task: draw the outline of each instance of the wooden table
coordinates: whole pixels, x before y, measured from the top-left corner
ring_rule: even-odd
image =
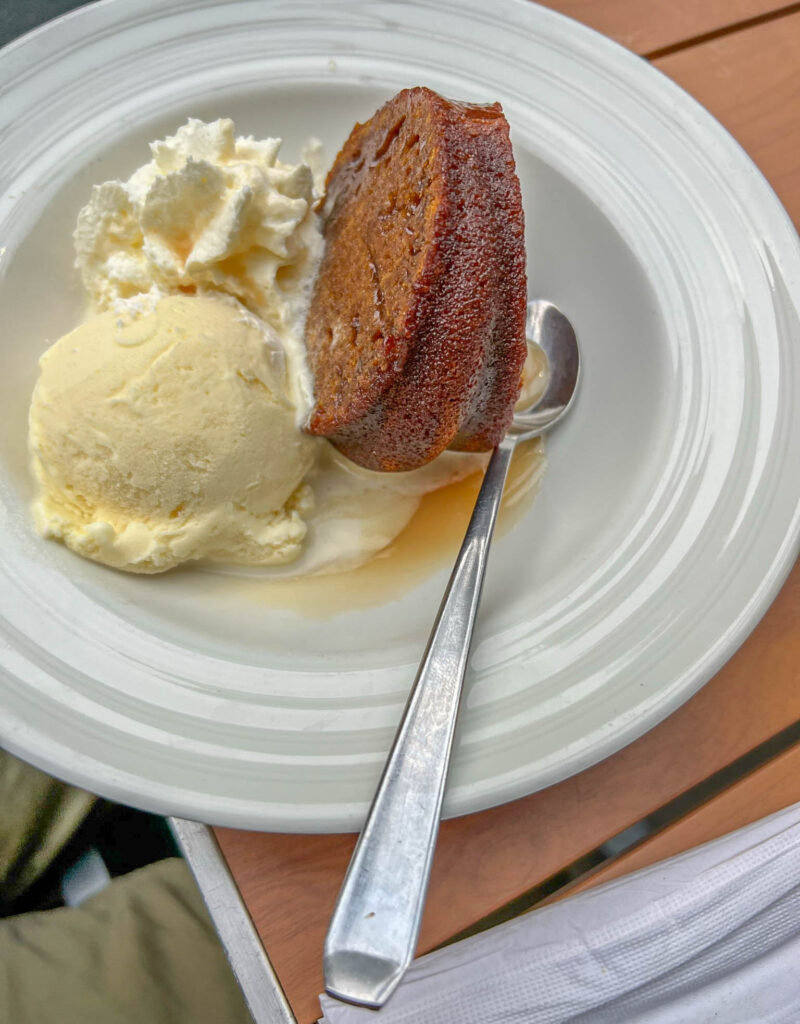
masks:
[[[551,788],[505,806],[442,824],[419,950],[425,952],[490,917],[492,923],[530,907],[554,891],[556,896],[598,883],[711,839],[800,799],[800,566],[796,567],[775,603],[747,642],[710,683],[660,726],[608,760]],[[800,223],[800,4],[783,5],[772,0],[552,0],[547,4],[607,34],[653,62],[703,103],[737,138],[766,175],[796,223]],[[308,836],[263,834],[219,828],[214,833],[299,1022],[307,1024],[319,1016],[318,994],[322,989],[321,954],[325,929],[356,837],[349,835]],[[647,837],[631,846],[631,835]],[[634,827],[614,843],[607,841]]]

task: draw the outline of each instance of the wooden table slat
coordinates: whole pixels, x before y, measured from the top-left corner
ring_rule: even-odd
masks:
[[[754,18],[768,16],[792,6],[771,0],[659,0],[540,0],[541,5],[571,17],[612,38],[641,55],[686,43],[709,33],[722,31]]]
[[[749,825],[768,815],[800,801],[800,744],[787,750],[707,803],[696,809],[677,822],[555,894],[548,902],[553,902],[643,868]]]
[[[796,224],[800,224],[800,11],[776,20],[657,60],[654,64],[694,96],[722,122],[759,165]]]

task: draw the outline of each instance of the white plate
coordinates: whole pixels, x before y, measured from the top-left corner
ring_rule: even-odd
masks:
[[[557,301],[576,323],[586,363],[577,407],[548,443],[550,465],[540,497],[494,551],[447,801],[448,815],[476,810],[546,786],[610,754],[651,727],[698,689],[738,646],[770,603],[797,553],[800,446],[798,383],[800,260],[795,232],[769,187],[730,136],[684,93],[639,59],[571,21],[525,2],[448,2],[328,4],[143,0],[92,5],[17,42],[0,55],[4,131],[0,180],[1,294],[0,589],[3,744],[46,770],[120,801],[208,821],[255,828],[316,831],[357,828],[376,781],[444,583],[445,569],[386,604],[317,619],[263,603],[247,581],[189,571],[146,580],[106,571],[34,536],[28,516],[24,418],[40,352],[80,316],[82,297],[71,263],[71,227],[92,183],[129,173],[147,158],[146,143],[192,117],[233,116],[242,132],[283,134],[290,156],[315,132],[332,157],[351,127],[402,86],[425,84],[458,99],[502,101],[512,127],[527,216],[532,291]]]

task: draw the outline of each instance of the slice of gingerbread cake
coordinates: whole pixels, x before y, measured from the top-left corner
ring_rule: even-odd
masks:
[[[313,294],[307,324],[308,357],[315,383],[315,404],[308,425],[309,432],[326,437],[353,461],[371,469],[396,471],[418,468],[447,448],[474,451],[489,450],[501,440],[511,420],[525,358],[526,270],[523,211],[507,123],[499,104],[475,105],[447,100],[425,87],[401,91],[366,123],[356,125],[328,175],[322,211],[325,248]]]

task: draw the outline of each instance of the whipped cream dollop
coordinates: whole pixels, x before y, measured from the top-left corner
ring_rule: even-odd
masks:
[[[278,158],[282,140],[237,137],[230,118],[207,123],[192,118],[173,135],[150,144],[152,159],[125,181],[109,181],[93,187],[90,202],[80,212],[74,234],[76,261],[95,312],[143,305],[164,295],[183,293],[233,296],[279,334],[288,354],[299,416],[306,414],[312,403],[312,381],[304,359],[303,330],[314,270],[322,252],[322,236],[313,208],[316,199],[313,168],[307,162],[285,163]],[[308,155],[312,163],[317,155],[312,145]]]

